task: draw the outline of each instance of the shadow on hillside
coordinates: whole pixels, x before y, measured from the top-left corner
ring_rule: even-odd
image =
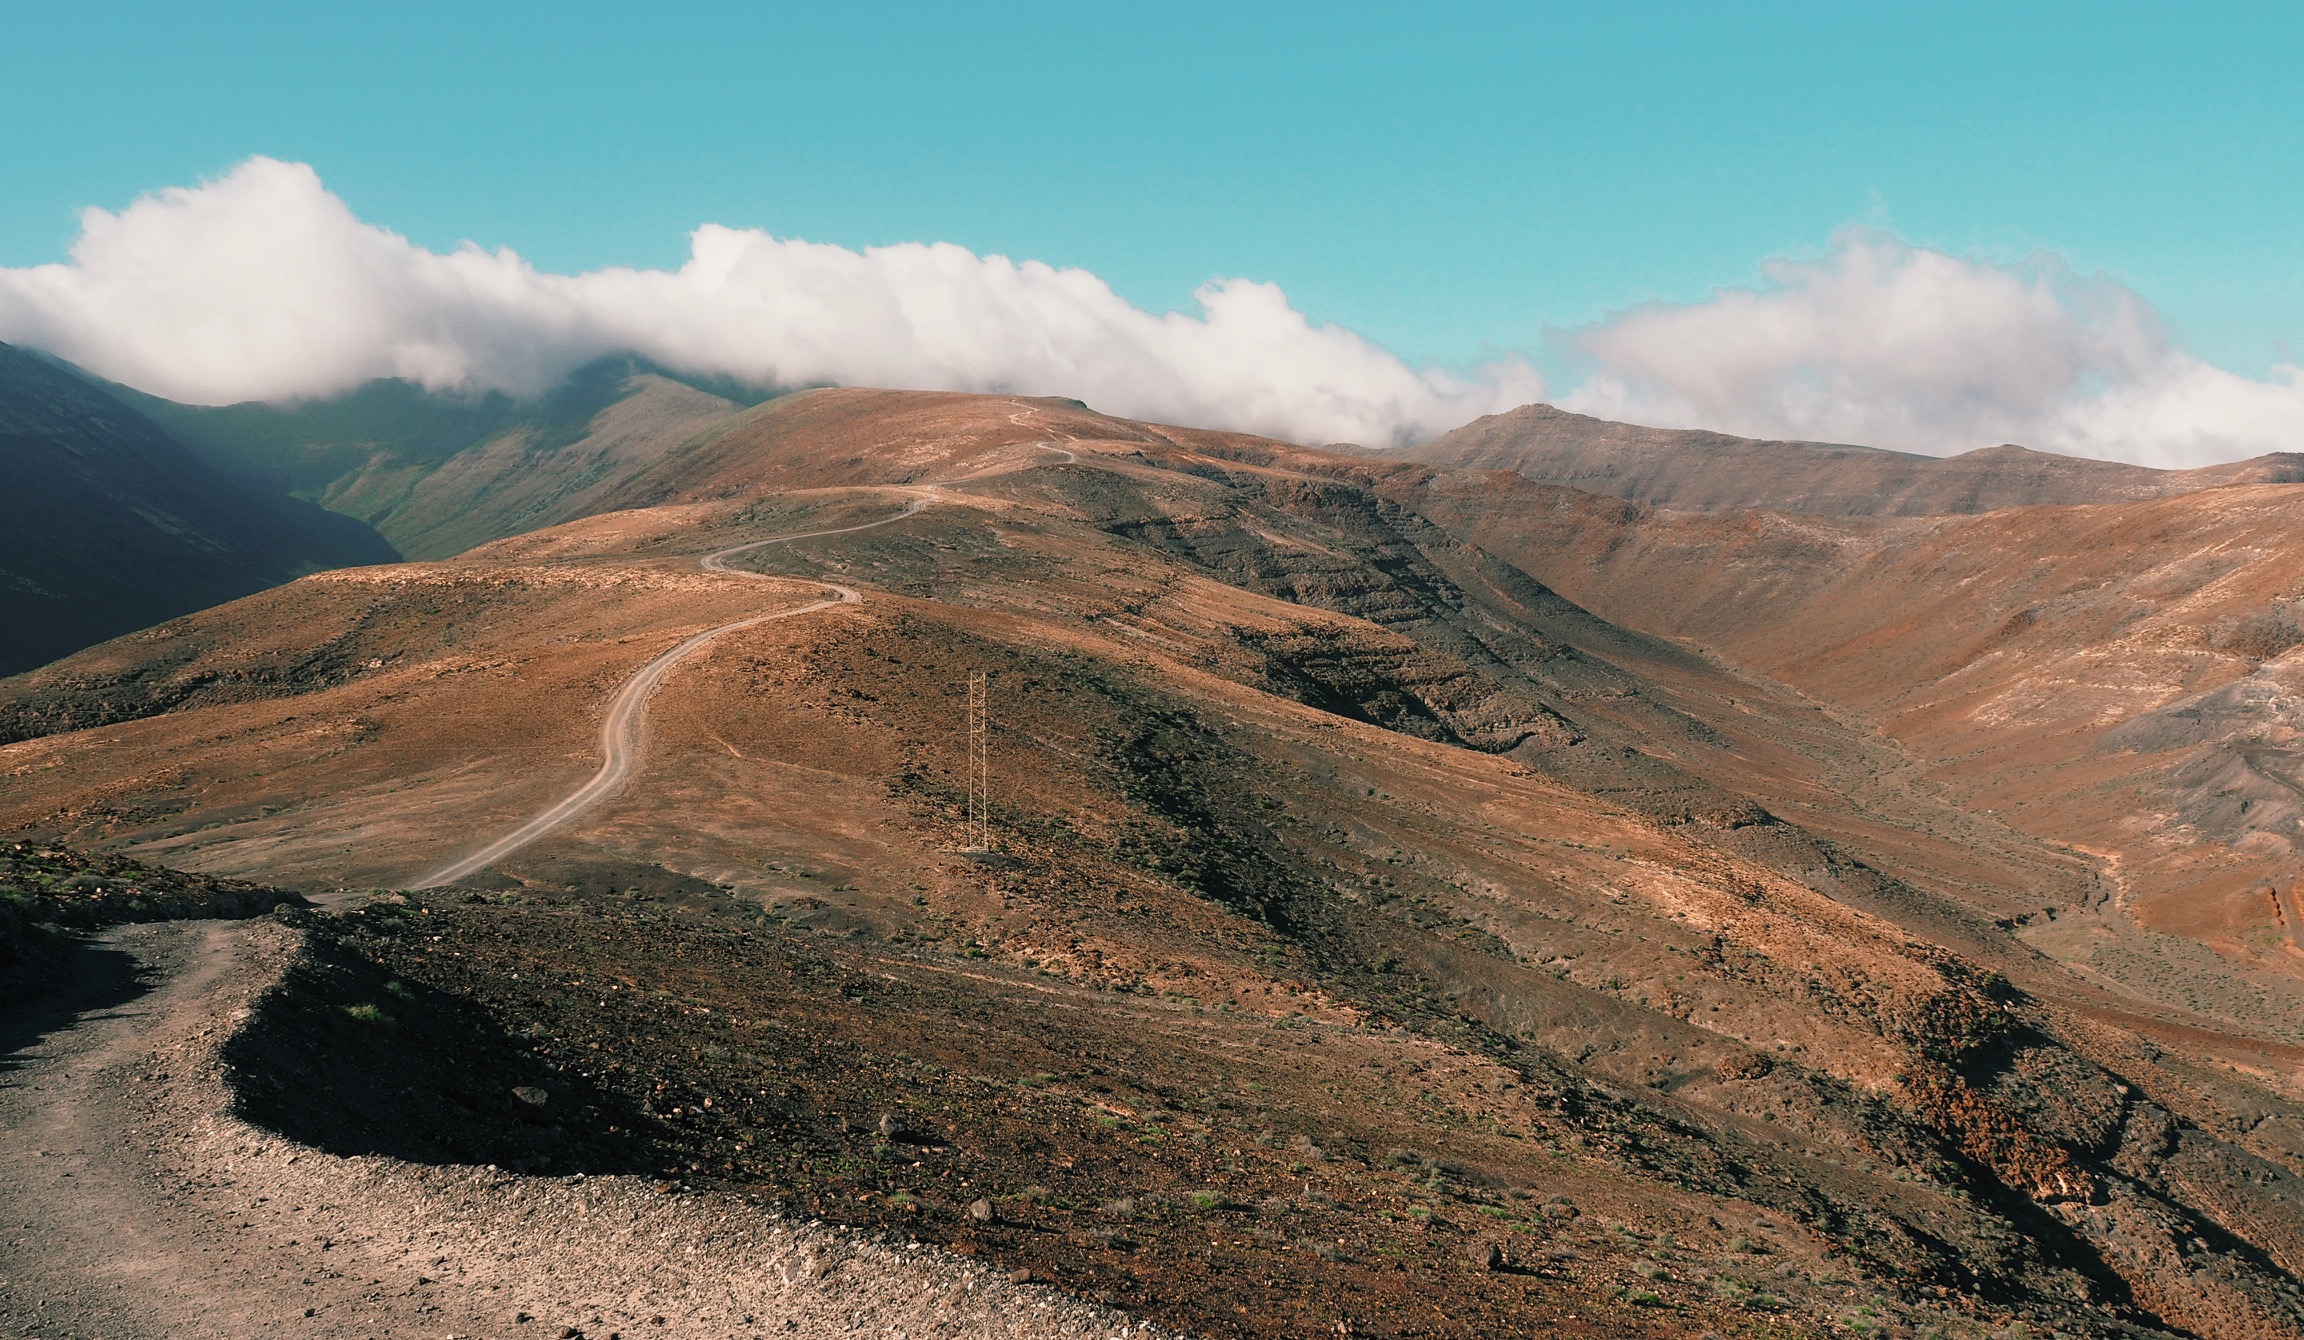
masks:
[[[26,1053],[48,1036],[68,1030],[86,1018],[123,1007],[147,994],[152,985],[139,972],[133,955],[76,935],[36,929],[14,942],[11,953],[0,966],[7,979],[0,987],[0,1076],[17,1071],[31,1062]]]
[[[226,1074],[240,1117],[297,1141],[339,1156],[379,1155],[426,1163],[489,1164],[528,1174],[636,1173],[654,1170],[651,1119],[624,1100],[584,1080],[546,1067],[522,1040],[504,1031],[479,1005],[419,984],[402,982],[352,949],[318,935],[293,968],[258,1003],[246,1025],[223,1048]]]

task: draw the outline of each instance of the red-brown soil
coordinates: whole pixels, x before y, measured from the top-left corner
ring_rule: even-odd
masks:
[[[627,483],[613,512],[427,564],[323,575],[95,649],[0,690],[0,824],[308,889],[390,888],[520,823],[590,776],[596,713],[622,677],[686,635],[843,582],[864,602],[730,633],[674,672],[653,702],[647,758],[624,792],[472,884],[321,921],[311,966],[259,1010],[239,1080],[251,1115],[326,1148],[397,1137],[412,1158],[491,1159],[439,1047],[393,1051],[397,1098],[342,1064],[348,1004],[478,1021],[599,1118],[519,1157],[543,1171],[588,1159],[759,1189],[811,1214],[900,1228],[1212,1334],[1490,1335],[1531,1326],[1606,1334],[1998,1333],[2017,1321],[2074,1334],[2304,1335],[2301,1053],[2279,1020],[2157,995],[2036,936],[2044,904],[2111,926],[2092,830],[2059,832],[2072,800],[1983,791],[1943,753],[1963,709],[1928,679],[1969,608],[1922,579],[2029,513],[1908,524],[1673,516],[1556,490],[1107,419],[1062,402],[845,391],[771,401]],[[997,856],[960,853],[962,683],[991,675]],[[750,538],[878,517],[925,495],[927,511],[871,531],[760,552],[771,584],[697,572],[694,558]],[[2095,629],[2083,573],[2047,564],[2038,626]],[[2183,605],[2223,661],[2278,640],[2211,601]],[[1814,654],[1791,655],[1792,632],[1731,640],[1737,601],[1780,601]],[[1918,698],[1834,688],[1866,656]],[[2149,637],[2098,662],[2168,677]],[[2026,663],[2079,683],[2074,638]],[[1467,1249],[1492,1238],[1520,1270],[1471,1269]],[[2074,745],[2056,785],[2108,757]],[[855,1131],[887,1113],[918,1139]],[[2062,738],[2012,709],[2006,731]],[[2074,565],[2108,547],[2073,530]]]
[[[1923,765],[1916,778],[1967,812],[2008,824],[2098,865],[2098,890],[2008,890],[2032,901],[2006,910],[2034,941],[2148,998],[2304,1041],[2304,996],[2263,888],[2293,886],[2304,829],[2294,725],[2297,625],[2289,604],[2304,583],[2304,562],[2287,538],[2304,514],[2304,487],[2230,487],[2117,506],[2012,509],[1981,516],[1866,522],[1662,512],[1497,479],[1441,476],[1409,483],[1423,506],[1592,608],[1657,633],[1688,640],[1882,733]]]
[[[1528,479],[1660,507],[1697,511],[1764,510],[1846,517],[1928,516],[1981,513],[2019,506],[2135,501],[2230,485],[2304,482],[2304,455],[2285,452],[2207,468],[2168,470],[2041,452],[2006,444],[1944,458],[1851,445],[1749,439],[1700,430],[1659,429],[1606,421],[1535,404],[1481,419],[1401,454],[1406,458],[1458,470],[1510,470]]]

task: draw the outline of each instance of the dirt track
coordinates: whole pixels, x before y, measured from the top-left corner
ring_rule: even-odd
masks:
[[[623,683],[605,711],[600,732],[603,761],[599,772],[580,789],[511,833],[413,882],[408,888],[429,889],[465,878],[517,851],[614,794],[628,776],[643,747],[642,734],[648,700],[665,676],[685,659],[731,632],[844,604],[861,603],[862,595],[851,587],[827,583],[833,597],[724,623],[694,634],[646,664]],[[761,575],[726,565],[734,555],[798,541],[870,530],[915,515],[927,505],[927,499],[914,499],[895,515],[864,524],[775,537],[727,547],[698,560],[705,571],[758,579]]]
[[[0,1321],[12,1335],[118,1340],[142,1337],[606,1336],[951,1335],[1022,1337],[1149,1335],[1138,1323],[1005,1278],[960,1258],[783,1220],[739,1200],[669,1194],[630,1178],[521,1178],[484,1169],[330,1157],[245,1125],[230,1114],[217,1048],[295,951],[297,933],[272,923],[182,922],[132,926],[106,934],[80,957],[68,994],[48,1017],[8,1020],[0,1092]]]

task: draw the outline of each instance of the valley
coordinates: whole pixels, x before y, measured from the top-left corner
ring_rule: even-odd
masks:
[[[2304,1004],[2294,930],[2290,511],[2286,483],[2114,479],[2086,497],[2022,506],[1791,507],[1674,464],[1676,510],[1531,479],[1494,451],[1459,465],[1114,419],[1063,400],[825,389],[738,406],[638,374],[571,439],[499,435],[431,466],[372,520],[415,561],[327,571],[161,623],[0,683],[0,827],[39,841],[299,891],[323,905],[213,932],[277,963],[218,1052],[232,1118],[269,1139],[415,1178],[481,1165],[545,1196],[595,1177],[641,1205],[743,1206],[938,1254],[1103,1309],[1079,1325],[1245,1336],[2304,1335]],[[992,689],[993,849],[964,849],[964,682],[982,671]],[[666,1334],[755,1334],[727,1308],[673,1316]],[[379,1305],[345,1328],[412,1334],[421,1317]],[[390,473],[362,467],[320,490],[332,507]]]
[[[210,464],[141,413],[73,368],[0,343],[0,676],[18,673],[117,635],[278,584],[318,568],[395,561],[400,556],[384,538],[358,521]]]
[[[1878,731],[1920,764],[1914,778],[1969,812],[2015,827],[2097,866],[2094,894],[2036,888],[2003,906],[2027,936],[2153,997],[2189,1005],[2215,998],[2215,1013],[2301,1037],[2295,971],[2273,892],[2296,882],[2297,784],[2288,746],[2297,561],[2285,538],[2298,500],[2290,487],[2232,486],[2119,506],[2014,509],[1979,516],[1868,523],[1610,509],[1578,494],[1512,498],[1463,481],[1432,481],[1438,513],[1593,608],[1701,645]]]

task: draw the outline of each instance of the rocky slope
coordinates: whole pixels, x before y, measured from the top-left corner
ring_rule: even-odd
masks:
[[[324,1340],[435,1340],[442,1335],[745,1340],[780,1334],[837,1337],[957,1332],[1006,1340],[1154,1340],[1151,1328],[971,1261],[780,1215],[751,1196],[702,1193],[659,1179],[619,1176],[528,1177],[497,1168],[330,1154],[248,1123],[238,1112],[225,1057],[233,1030],[298,961],[298,934],[262,921],[135,926],[109,932],[84,949],[73,981],[53,999],[80,1014],[35,1021],[39,1039],[11,1053],[12,1082],[0,1091],[0,1321],[10,1332],[66,1340],[233,1340],[284,1333]],[[552,1126],[514,1113],[536,1110],[503,1085],[485,1090],[494,1126],[541,1138]],[[400,1019],[341,1017],[353,1049],[397,1033]],[[0,1028],[28,1022],[0,1013]]]
[[[1881,730],[1924,764],[1920,777],[1972,813],[1985,813],[2098,862],[2102,887],[2093,896],[2043,890],[2003,911],[2036,942],[2150,997],[2304,1040],[2295,984],[2303,964],[2285,906],[2296,877],[2299,770],[2292,743],[2298,619],[2289,607],[2304,578],[2288,540],[2304,498],[2295,486],[2231,487],[2117,506],[2017,509],[1982,516],[1843,523],[1760,513],[1717,517],[1649,509],[1487,477],[1402,473],[1385,486],[1600,610],[1655,633],[1689,640]]]
[[[2268,1026],[2143,995],[2027,943],[2009,911],[2046,891],[2076,907],[2098,890],[2098,865],[1917,776],[1923,756],[1633,623],[1568,579],[1637,559],[1645,508],[1559,491],[1555,533],[1504,509],[1496,480],[1114,419],[1060,401],[820,390],[728,419],[600,498],[625,509],[484,546],[450,562],[316,576],[0,684],[0,823],[306,888],[389,887],[521,823],[591,775],[594,715],[626,674],[696,631],[844,583],[864,601],[730,633],[670,675],[654,697],[644,763],[624,793],[471,882],[320,922],[310,960],[254,1018],[236,1080],[249,1116],[319,1148],[455,1163],[517,1158],[538,1173],[648,1168],[967,1251],[1183,1329],[1229,1335],[1743,1334],[1901,1333],[2304,1335],[2301,1051]],[[992,680],[995,851],[962,851],[963,683]],[[475,1087],[515,1068],[575,1116],[507,1153]],[[877,528],[756,552],[775,584],[699,571],[695,558],[750,539],[877,519],[922,499],[927,509]],[[387,1066],[340,1066],[356,1006],[403,1022]]]

